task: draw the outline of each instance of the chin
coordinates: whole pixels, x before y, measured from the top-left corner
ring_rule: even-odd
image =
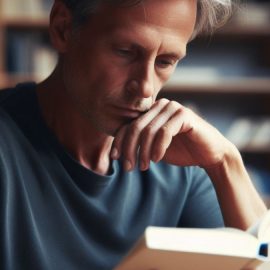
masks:
[[[105,134],[109,136],[115,137],[116,136],[118,131],[126,125],[131,123],[132,121],[129,119],[109,118],[101,120],[99,123],[96,123],[98,130]]]
[[[106,134],[110,136],[115,137],[120,129],[124,126],[122,125],[120,126],[112,128],[114,127],[112,127],[107,129],[107,131],[105,131]]]
[[[115,137],[118,131],[125,125],[124,123],[120,124],[119,123],[114,125],[113,124],[107,125],[100,125],[98,129],[103,133],[109,136]]]

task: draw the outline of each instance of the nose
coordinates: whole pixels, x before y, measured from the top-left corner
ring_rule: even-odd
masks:
[[[155,68],[153,64],[149,63],[148,63],[144,65],[138,65],[135,72],[132,72],[132,79],[129,83],[129,90],[135,95],[140,97],[141,98],[147,98],[152,97],[155,91]]]

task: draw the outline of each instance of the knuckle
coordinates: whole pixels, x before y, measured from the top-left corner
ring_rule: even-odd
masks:
[[[154,130],[152,125],[148,125],[143,131],[142,135],[148,137],[153,135],[154,134]]]
[[[172,108],[174,110],[180,110],[182,106],[177,102],[175,101],[170,101],[170,104],[169,104]]]
[[[164,106],[170,102],[169,100],[165,98],[160,98],[162,99],[158,100],[158,104],[162,106]]]
[[[167,137],[171,135],[171,133],[168,127],[166,126],[162,126],[159,131],[159,136],[160,134],[161,138]]]
[[[143,128],[141,122],[139,121],[135,121],[130,125],[129,132],[132,134],[137,134],[141,132]]]

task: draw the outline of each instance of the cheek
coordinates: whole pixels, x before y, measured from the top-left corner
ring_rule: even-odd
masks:
[[[111,85],[111,88],[120,88],[124,87],[124,86],[129,79],[130,76],[129,75],[128,67],[123,67],[120,65],[118,65],[111,61],[111,63],[108,59],[105,64],[100,71],[101,75],[102,73],[101,81],[104,80],[107,84]]]
[[[69,55],[66,62],[67,70],[65,76],[67,79],[67,84],[74,88],[78,88],[76,90],[81,95],[94,97],[92,96],[96,95],[96,97],[103,96],[111,96],[109,95],[123,96],[120,94],[124,91],[126,83],[129,79],[129,71],[128,67],[117,64],[108,52],[104,51],[102,53],[94,48],[89,49],[84,46],[79,47],[79,45],[75,45],[75,49]]]

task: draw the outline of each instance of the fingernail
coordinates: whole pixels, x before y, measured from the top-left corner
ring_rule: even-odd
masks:
[[[147,169],[147,165],[145,161],[141,161],[140,164],[140,170],[142,170],[143,171]]]
[[[132,169],[132,165],[130,161],[129,160],[125,160],[124,163],[124,170],[126,171],[130,171]]]
[[[119,157],[119,155],[118,157],[119,153],[117,149],[117,148],[114,147],[111,152],[111,158],[114,159],[118,159]]]
[[[152,161],[156,163],[158,160],[158,156],[157,155],[153,155],[152,160]]]

